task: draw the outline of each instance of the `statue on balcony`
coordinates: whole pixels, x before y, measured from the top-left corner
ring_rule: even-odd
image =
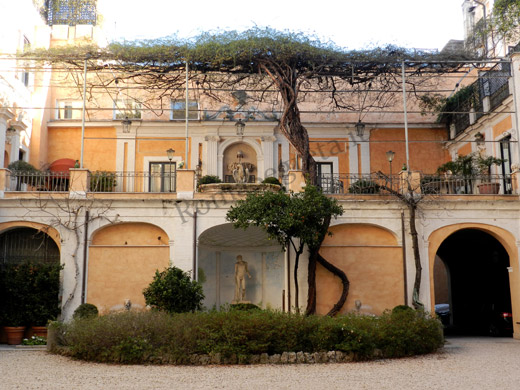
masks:
[[[248,270],[248,266],[247,262],[243,261],[242,255],[238,255],[237,260],[235,264],[235,290],[234,299],[231,304],[246,303],[251,303],[245,300],[246,284],[245,276],[251,279],[251,275]]]
[[[250,163],[242,162],[244,155],[240,149],[237,153],[238,162],[230,164],[228,168],[231,170],[233,178],[235,183],[248,183],[251,173],[254,169],[254,165]]]

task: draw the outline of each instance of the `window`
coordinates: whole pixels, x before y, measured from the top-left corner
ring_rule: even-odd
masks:
[[[28,71],[24,69],[20,75],[20,79],[24,86],[27,87],[29,86],[29,81],[30,75]],[[23,52],[26,52],[30,50],[30,43],[29,39],[25,36],[23,38]],[[27,63],[24,63],[24,67],[28,65]]]
[[[511,136],[508,136],[500,141],[500,145],[501,157],[504,161],[501,166],[503,177],[503,182],[504,194],[512,194],[511,171],[511,146],[510,144],[511,140]]]
[[[318,187],[321,187],[324,193],[333,193],[333,162],[317,162]]]
[[[186,114],[185,115],[186,108],[186,104],[185,100],[177,100],[171,102],[171,120],[185,120]],[[199,107],[197,101],[188,101],[188,120],[199,120]]]
[[[80,1],[74,0],[47,0],[45,3],[46,7],[43,9],[46,11],[47,23],[49,25],[67,25],[74,26],[79,24],[96,25],[96,0],[84,0]]]
[[[130,119],[141,119],[141,104],[132,99],[118,99],[115,103],[114,115],[114,119],[125,119],[126,116]]]
[[[176,192],[175,184],[176,162],[151,162],[150,165],[149,192]]]
[[[57,111],[56,118],[62,120],[81,119],[82,115],[82,101],[66,100],[61,100],[57,102]]]

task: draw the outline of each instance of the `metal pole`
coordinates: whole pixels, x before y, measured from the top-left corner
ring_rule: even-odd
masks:
[[[188,123],[189,117],[189,96],[188,75],[188,63],[186,59],[186,86],[185,107],[185,169],[188,169],[188,163],[189,141],[189,127]]]
[[[84,143],[85,125],[86,103],[86,91],[87,69],[87,65],[88,55],[85,59],[84,64],[84,72],[83,95],[82,117],[81,138],[81,145],[80,164],[80,168],[84,168]]]
[[[169,169],[169,192],[172,192],[172,161],[170,158]]]
[[[402,80],[403,100],[404,116],[405,136],[406,158],[406,167],[407,171],[410,171],[409,156],[409,148],[408,131],[407,108],[406,88],[405,79],[405,63],[403,59],[402,64]]]

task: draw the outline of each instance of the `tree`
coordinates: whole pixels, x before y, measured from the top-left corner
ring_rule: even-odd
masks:
[[[458,60],[465,58],[464,54],[434,54],[391,46],[366,50],[346,50],[300,33],[255,28],[242,32],[231,31],[212,34],[205,33],[191,40],[167,39],[112,44],[106,49],[89,46],[58,48],[25,54],[33,58],[54,63],[68,64],[74,70],[82,70],[86,60],[89,71],[100,72],[99,76],[88,80],[89,91],[98,88],[107,91],[124,81],[140,86],[142,91],[149,92],[148,97],[140,96],[140,103],[147,104],[155,111],[154,104],[159,104],[161,113],[170,103],[170,99],[181,97],[185,87],[186,77],[185,70],[189,68],[189,80],[204,94],[218,100],[223,99],[222,89],[237,94],[246,90],[256,91],[248,98],[261,102],[281,102],[281,112],[277,117],[279,131],[286,136],[301,157],[303,171],[309,174],[309,181],[314,182],[316,175],[316,164],[310,152],[308,132],[302,122],[299,105],[314,94],[319,93],[320,97],[313,99],[321,104],[328,104],[334,109],[345,109],[357,112],[360,120],[363,113],[375,108],[379,109],[388,105],[401,87],[400,74],[404,63],[409,69],[406,82],[414,87],[426,79],[426,75],[449,72],[464,65],[460,63],[441,63],[445,59]],[[414,75],[421,77],[412,81]],[[79,85],[82,80],[75,78]]]
[[[176,267],[172,267],[160,272],[157,270],[153,280],[148,287],[143,290],[143,294],[145,298],[146,304],[151,306],[152,308],[165,311],[169,313],[180,313],[198,310],[202,309],[202,301],[204,297],[201,284],[190,277],[187,273]]]
[[[245,200],[238,201],[237,205],[231,207],[227,214],[227,220],[234,223],[234,227],[246,229],[250,226],[256,226],[265,231],[270,238],[278,241],[284,250],[290,244],[293,248],[296,254],[294,269],[295,297],[295,304],[298,311],[299,305],[299,290],[297,277],[300,257],[306,245],[309,251],[308,282],[309,287],[306,314],[314,314],[316,310],[316,263],[319,263],[342,280],[343,288],[341,297],[328,314],[332,316],[338,313],[346,300],[350,283],[344,272],[331,264],[318,253],[322,243],[329,231],[331,219],[343,214],[343,209],[336,201],[323,195],[318,187],[307,185],[303,192],[291,194],[267,191],[248,194]]]
[[[491,26],[499,35],[509,41],[516,44],[516,42],[520,37],[520,0],[495,0],[493,7],[493,14]]]

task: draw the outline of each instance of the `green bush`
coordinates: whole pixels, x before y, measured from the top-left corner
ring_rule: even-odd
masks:
[[[210,175],[204,175],[206,176],[202,176],[199,180],[198,183],[199,187],[200,185],[216,183],[220,183],[222,182],[220,178],[218,176]]]
[[[375,355],[390,358],[433,352],[443,345],[442,329],[439,321],[413,309],[388,312],[380,316],[345,315],[336,318],[313,316],[305,316],[265,310],[231,310],[220,311],[171,314],[159,311],[141,312],[124,312],[93,318],[77,319],[69,323],[53,323],[54,342],[52,348],[53,352],[66,354],[76,358],[92,361],[118,363],[165,363],[190,364],[192,356],[221,354],[224,363],[248,362],[251,355],[266,353],[270,355],[286,352],[323,352],[336,350],[351,354],[355,360],[373,359]]]
[[[267,177],[261,182],[264,184],[272,184],[276,185],[281,186],[281,184],[277,177]]]
[[[97,317],[99,313],[98,309],[95,305],[88,303],[84,303],[80,305],[76,309],[73,314],[73,318],[76,319],[80,319]]]
[[[90,174],[90,185],[89,189],[93,192],[112,192],[117,184],[116,176],[115,172],[101,171],[97,171]]]
[[[204,297],[202,286],[199,282],[192,280],[187,273],[176,267],[172,267],[160,272],[157,269],[154,279],[150,285],[142,291],[145,298],[146,304],[155,309],[162,310],[171,313],[179,313],[200,310],[202,307],[202,301]]]
[[[2,324],[10,326],[25,326],[30,325],[45,326],[49,320],[56,320],[60,312],[59,285],[59,277],[62,267],[58,264],[40,264],[27,262],[20,264],[4,264],[0,271],[0,305],[0,313],[2,313]]]
[[[378,194],[380,191],[380,185],[372,181],[368,180],[358,180],[350,185],[349,189],[349,193],[364,194]]]

